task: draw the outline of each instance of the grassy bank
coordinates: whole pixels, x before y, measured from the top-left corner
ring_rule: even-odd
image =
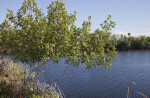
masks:
[[[58,94],[56,89],[53,87],[52,87],[49,89],[47,91],[45,86],[46,84],[44,85],[40,84],[37,80],[36,82],[38,82],[38,87],[33,85],[35,84],[35,81],[33,79],[32,77],[34,77],[34,74],[32,74],[29,81],[28,81],[25,86],[25,81],[27,77],[28,79],[28,74],[29,72],[27,70],[29,70],[30,69],[26,69],[26,72],[25,73],[25,68],[21,65],[19,65],[15,63],[11,60],[7,58],[0,56],[0,98],[25,98],[23,97],[32,98],[59,98],[59,94]]]

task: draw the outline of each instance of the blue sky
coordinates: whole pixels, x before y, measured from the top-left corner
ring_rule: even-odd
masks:
[[[88,16],[92,16],[92,30],[94,30],[100,27],[99,24],[103,22],[107,17],[109,14],[112,15],[112,20],[116,22],[116,27],[113,31],[113,34],[126,34],[130,31],[132,35],[146,35],[150,36],[150,0],[64,0],[66,5],[66,10],[67,8],[68,12],[72,12],[76,11],[77,13],[77,19],[76,24],[77,26],[81,26],[83,21],[88,19]],[[7,8],[10,9],[11,9],[15,12],[17,12],[17,9],[19,9],[21,5],[24,0],[2,0],[0,3],[0,23],[2,23],[5,18],[7,12]],[[39,8],[41,8],[44,13],[46,14],[47,10],[46,7],[50,4],[52,0],[36,0],[37,3]]]

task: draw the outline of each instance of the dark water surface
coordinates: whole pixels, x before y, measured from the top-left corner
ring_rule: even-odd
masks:
[[[70,67],[65,75],[58,83],[61,89],[64,93],[66,97],[67,98],[126,98],[127,94],[128,86],[129,83],[130,89],[131,98],[145,98],[139,94],[134,91],[138,91],[144,94],[149,98],[150,98],[150,51],[146,50],[144,51],[124,51],[118,52],[118,57],[113,60],[112,62],[112,66],[108,68],[108,70],[106,73],[104,68],[102,67],[87,69],[86,70],[83,64],[81,64],[79,68],[77,68],[73,66]],[[43,79],[48,83],[52,83],[51,82],[62,74],[67,66],[68,65],[64,64],[64,60],[61,60],[59,64],[55,64],[51,63],[49,64],[47,69],[43,75]]]

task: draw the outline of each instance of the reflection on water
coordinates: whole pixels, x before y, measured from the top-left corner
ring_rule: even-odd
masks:
[[[130,90],[131,98],[138,98],[143,96],[139,94],[134,91],[138,91],[144,94],[148,97],[150,97],[150,51],[120,51],[122,52],[118,52],[118,57],[113,60],[112,63],[112,67],[109,67],[107,72],[104,71],[106,70],[102,67],[87,69],[81,64],[79,68],[77,68],[73,66],[71,66],[65,76],[58,83],[60,87],[64,93],[66,97],[67,98],[126,98],[127,93],[128,83],[130,86]],[[43,79],[48,83],[50,83],[55,79],[61,75],[67,66],[68,65],[65,65],[63,60],[63,58],[59,64],[57,64],[49,63],[47,69],[43,75]]]

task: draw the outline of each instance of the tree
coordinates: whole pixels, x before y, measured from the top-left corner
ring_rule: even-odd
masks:
[[[128,36],[131,36],[131,33],[129,31]]]
[[[9,10],[6,18],[4,22],[0,26],[0,30],[2,38],[3,47],[7,47],[7,49],[10,49],[15,57],[15,59],[27,64],[31,66],[37,66],[32,72],[36,71],[36,75],[38,75],[41,68],[46,62],[51,61],[58,63],[61,58],[65,58],[65,60],[68,65],[64,73],[61,77],[64,75],[68,68],[72,65],[78,66],[82,62],[86,68],[96,67],[99,66],[104,66],[107,70],[107,67],[111,65],[111,61],[116,55],[115,46],[111,44],[111,49],[105,47],[109,42],[110,35],[111,33],[111,29],[115,27],[115,23],[111,19],[110,14],[105,22],[101,24],[102,30],[98,29],[91,33],[90,29],[91,25],[91,20],[90,22],[91,16],[88,20],[83,22],[82,27],[78,27],[75,25],[76,17],[76,12],[68,14],[65,8],[65,3],[62,1],[53,1],[48,7],[48,13],[46,17],[40,8],[38,8],[35,0],[25,0],[21,7],[18,11],[16,15],[14,15],[13,11]],[[53,82],[55,83],[61,78],[58,78]],[[29,79],[27,77],[26,81]],[[34,78],[37,79],[37,77]]]

